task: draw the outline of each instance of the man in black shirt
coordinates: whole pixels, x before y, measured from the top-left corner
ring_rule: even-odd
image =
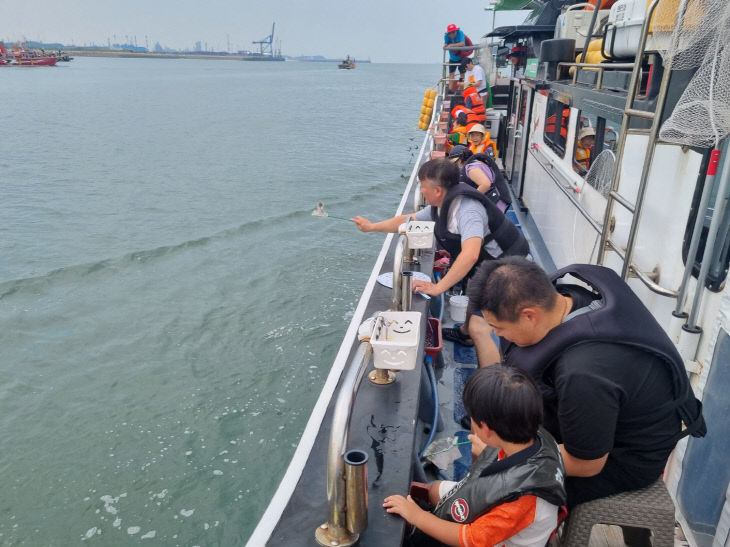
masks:
[[[567,476],[568,507],[604,496],[648,486],[661,475],[669,455],[682,434],[682,421],[687,427],[685,434],[704,435],[705,429],[698,402],[691,391],[682,360],[671,342],[654,318],[622,280],[611,270],[599,266],[573,265],[555,274],[555,279],[569,273],[591,287],[553,283],[544,271],[528,260],[512,257],[485,264],[475,276],[468,292],[472,306],[482,311],[487,322],[502,339],[500,349],[505,363],[525,369],[536,380],[543,394],[546,428],[559,441]]]

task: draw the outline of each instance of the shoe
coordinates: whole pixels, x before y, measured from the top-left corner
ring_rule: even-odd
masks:
[[[462,333],[459,327],[455,327],[451,328],[442,328],[442,337],[447,340],[454,342],[467,347],[472,347],[474,344],[470,337],[467,335]]]

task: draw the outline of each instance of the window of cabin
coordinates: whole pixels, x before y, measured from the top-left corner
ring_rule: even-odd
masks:
[[[524,88],[522,91],[520,104],[519,117],[518,115],[519,121],[519,125],[524,126],[527,107],[528,92]]]
[[[567,137],[568,122],[570,115],[570,109],[568,105],[557,100],[552,97],[548,97],[545,126],[543,138],[544,142],[557,154],[562,158],[565,156]]]
[[[592,186],[602,194],[607,195],[612,183],[620,124],[584,111],[579,114],[578,126],[576,128],[576,140],[574,146],[573,168],[579,174]]]

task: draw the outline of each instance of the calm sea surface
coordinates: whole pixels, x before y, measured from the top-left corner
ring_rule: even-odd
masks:
[[[358,233],[353,224],[310,216],[319,199],[332,215],[385,218],[394,212],[424,133],[415,130],[423,92],[439,75],[435,66],[362,64],[354,71],[337,70],[333,64],[79,58],[55,68],[0,68],[2,150],[0,164],[0,545],[240,545],[247,539],[282,476],[317,397],[384,236]]]

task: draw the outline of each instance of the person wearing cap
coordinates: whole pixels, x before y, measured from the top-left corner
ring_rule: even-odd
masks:
[[[453,261],[449,271],[436,283],[414,280],[413,291],[435,296],[442,294],[461,281],[469,278],[477,265],[484,261],[512,255],[525,256],[529,253],[529,245],[520,231],[488,197],[466,184],[460,183],[460,171],[458,166],[445,158],[430,160],[423,164],[418,171],[422,194],[429,206],[415,213],[399,215],[393,218],[374,223],[366,218],[358,216],[351,219],[360,231],[397,233],[401,225],[410,219],[435,221],[434,233],[440,247],[448,251]],[[464,328],[441,329],[443,337],[467,346],[475,346],[469,325],[474,322],[477,333],[490,329],[483,317],[472,317],[468,306]],[[490,337],[479,337],[476,346],[479,362],[490,364],[499,361],[498,349]]]
[[[521,77],[524,73],[524,66],[526,58],[527,50],[526,46],[519,45],[515,45],[506,56],[509,61],[513,64],[514,68],[514,77]]]
[[[491,153],[495,158],[497,154],[496,145],[487,134],[486,130],[482,124],[475,124],[468,129],[468,135],[469,149],[473,154],[488,153],[491,149]]]
[[[590,166],[591,157],[595,141],[595,128],[591,127],[584,127],[579,130],[576,146],[575,155],[575,163],[579,165],[583,170],[587,171]]]
[[[466,51],[458,51],[450,50],[450,47],[455,47],[471,45],[471,41],[467,42],[468,38],[462,30],[454,23],[448,25],[444,37],[444,44],[443,49],[449,49],[449,73],[451,79],[458,67],[461,76],[465,73],[466,69],[461,62],[464,57],[469,55],[474,50]]]

